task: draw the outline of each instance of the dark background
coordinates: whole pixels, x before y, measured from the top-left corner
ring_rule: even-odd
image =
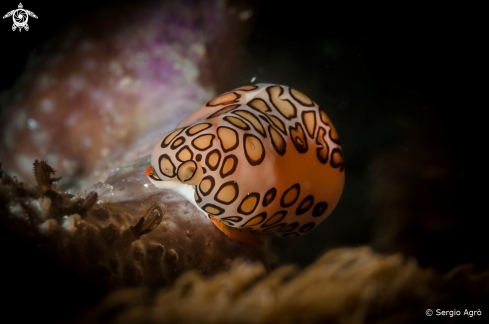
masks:
[[[229,84],[218,91],[225,91],[250,82],[253,77],[259,82],[287,84],[309,95],[326,111],[338,130],[345,154],[347,179],[344,194],[335,212],[316,230],[304,237],[291,240],[274,240],[273,244],[281,263],[293,262],[305,266],[326,250],[334,247],[370,244],[382,252],[400,252],[416,258],[424,265],[446,270],[459,263],[474,262],[481,266],[487,265],[488,257],[482,252],[487,245],[484,223],[487,211],[479,208],[485,199],[483,145],[476,144],[484,138],[482,113],[487,105],[475,99],[482,90],[482,66],[477,59],[484,40],[476,17],[481,8],[455,7],[401,3],[384,6],[336,4],[305,1],[291,3],[263,1],[254,5],[254,25]],[[373,199],[371,194],[390,174],[372,168],[372,162],[380,156],[405,149],[415,150],[418,143],[423,143],[423,136],[427,139],[424,149],[427,153],[443,146],[442,154],[434,159],[440,168],[449,168],[456,175],[431,188],[422,182],[416,183],[422,190],[414,190],[411,182],[408,192],[410,196],[401,201],[417,221],[408,224],[397,239],[407,244],[392,244],[396,239],[379,243],[378,237],[392,230],[379,211],[383,199]],[[96,1],[46,2],[23,2],[24,8],[34,12],[40,19],[29,18],[29,32],[11,32],[12,18],[2,20],[0,27],[2,73],[0,79],[0,91],[9,88],[21,73],[28,57],[72,19],[91,11],[103,2]],[[419,224],[430,220],[431,214],[423,212],[425,207],[437,214],[429,231],[420,230]],[[1,3],[2,16],[18,6],[18,1],[5,1]],[[448,232],[438,225],[440,219],[454,221]],[[413,210],[417,200],[434,197]],[[416,174],[417,159],[413,157],[411,173]],[[400,176],[397,185],[401,189],[405,184]],[[396,158],[383,164],[396,163]],[[406,181],[413,178],[406,174]]]

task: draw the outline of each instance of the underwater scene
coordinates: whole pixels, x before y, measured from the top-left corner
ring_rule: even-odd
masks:
[[[485,139],[481,103],[474,103],[473,73],[480,70],[474,56],[480,43],[463,8],[393,4],[388,7],[366,3],[358,6],[333,2],[296,2],[229,0],[138,1],[6,2],[1,3],[2,73],[0,77],[0,234],[2,313],[7,322],[90,323],[478,323],[489,321],[489,262],[483,169],[476,166],[484,160],[478,140]]]

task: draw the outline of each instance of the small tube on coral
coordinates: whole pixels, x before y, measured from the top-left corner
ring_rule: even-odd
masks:
[[[52,183],[58,181],[62,178],[60,177],[55,178],[54,175],[56,172],[52,167],[47,164],[47,161],[42,160],[40,161],[36,159],[33,165],[33,170],[34,176],[39,188],[43,190],[50,188]]]
[[[161,222],[163,218],[164,214],[163,210],[159,204],[153,204],[149,206],[144,215],[138,222],[136,225],[131,227],[131,229],[135,236],[138,238],[143,235],[148,233],[158,226]]]

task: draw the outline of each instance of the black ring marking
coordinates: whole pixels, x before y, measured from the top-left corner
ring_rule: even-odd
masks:
[[[263,212],[261,213],[247,221],[246,223],[241,226],[242,227],[258,225],[263,222],[266,218],[267,217],[267,213],[265,212]]]
[[[286,147],[286,143],[284,139],[281,134],[270,125],[268,128],[271,143],[277,153],[282,156],[285,154],[287,146]],[[283,142],[283,147],[281,148],[276,145],[274,138],[272,134],[272,130],[278,135],[281,140],[282,144]]]
[[[333,168],[340,168],[340,172],[342,172],[344,169],[344,165],[342,153],[341,149],[337,148],[334,148],[332,151],[331,156],[330,163]],[[342,162],[337,162],[335,157],[338,156],[338,154],[341,161]]]
[[[216,193],[214,197],[214,200],[226,205],[229,205],[233,203],[237,198],[239,194],[239,187],[236,181],[229,181],[225,183],[221,185],[221,186]],[[234,188],[235,192],[235,194],[233,198],[228,202],[222,200],[218,198],[219,193],[225,188],[229,186],[231,186]]]
[[[255,192],[254,193],[250,193],[244,197],[242,201],[238,207],[237,212],[244,215],[249,215],[253,213],[259,204],[260,198],[260,194]],[[253,198],[251,197],[256,197],[256,202],[253,208],[249,212],[245,212],[242,208],[242,205],[248,200]]]
[[[191,142],[193,147],[198,150],[201,151],[205,151],[212,146],[215,135],[211,134],[204,134],[197,137]],[[194,142],[198,140],[200,138],[204,136],[210,136],[212,137],[210,141],[209,140],[209,145],[202,149],[195,145]]]
[[[189,136],[193,136],[207,129],[213,125],[209,123],[199,123],[199,124],[188,127],[188,128],[185,133]],[[191,131],[197,126],[201,126],[199,125],[203,125],[207,126],[195,132],[189,132]]]
[[[247,102],[247,106],[255,110],[260,113],[265,114],[272,111],[272,110],[268,104],[267,105],[266,101],[260,98],[255,98]],[[265,107],[264,111],[259,109],[252,105],[258,102],[262,103]]]
[[[205,163],[209,168],[210,170],[215,171],[218,169],[221,158],[221,153],[219,149],[215,149],[211,151],[206,155]],[[215,166],[212,166],[209,161],[210,158],[215,152],[218,156],[218,160]]]
[[[214,216],[217,216],[222,214],[226,211],[224,209],[218,206],[211,204],[208,203],[203,206],[202,209],[208,213]],[[208,209],[213,208],[217,210],[217,212],[216,213],[212,213],[207,210]]]
[[[301,114],[302,122],[305,127],[307,133],[311,139],[315,139],[314,138],[315,131],[317,127],[317,122],[316,111],[312,110],[308,111],[304,110]],[[313,119],[312,132],[309,131],[308,123],[306,123],[305,115],[307,114],[313,114]]]
[[[171,178],[175,177],[175,166],[171,160],[171,159],[167,154],[163,154],[159,157],[158,164],[161,174],[165,175],[167,177]],[[164,157],[165,158],[170,162],[171,166],[171,171],[172,173],[170,175],[164,172],[161,168],[161,161]]]
[[[193,159],[193,152],[188,145],[185,145],[179,150],[175,156],[178,161],[183,162],[188,161]],[[185,149],[190,152],[190,158],[186,160],[181,160],[179,156],[181,152],[185,150]]]
[[[266,90],[269,96],[270,100],[270,102],[275,109],[285,118],[289,120],[291,120],[297,117],[297,109],[295,105],[288,99],[282,99],[278,98],[282,95],[283,95],[284,91],[283,87],[275,85],[273,86],[267,87],[267,89]],[[287,101],[292,107],[294,111],[294,113],[290,116],[289,117],[285,116],[283,112],[277,107],[273,101],[273,98],[271,93],[271,89],[277,87],[280,89],[280,93],[277,95],[277,99],[283,101]]]
[[[222,150],[226,153],[235,149],[239,146],[239,135],[237,131],[232,128],[224,126],[220,126],[222,127],[218,127],[217,130],[218,137],[220,141]],[[226,129],[231,131],[234,133],[236,141],[235,140],[235,144],[227,149],[224,148],[223,141],[219,135],[219,130],[221,129]]]
[[[249,164],[253,166],[260,165],[263,161],[265,157],[266,154],[265,149],[262,142],[259,138],[254,135],[250,134],[244,134],[243,140],[243,144],[244,154]],[[261,155],[257,158],[259,159],[254,160],[250,157],[246,148],[247,144],[247,138],[255,138],[258,142],[261,147]]]
[[[238,158],[234,155],[229,155],[224,158],[220,171],[220,174],[221,178],[224,178],[228,176],[233,174],[236,171],[238,163]],[[232,159],[233,161],[233,166],[228,172],[224,173],[223,171],[227,161],[229,160],[227,159]]]
[[[272,203],[276,196],[277,192],[276,188],[274,187],[270,188],[265,194],[263,199],[262,206],[265,207]]]
[[[302,93],[304,96],[308,98],[311,102],[312,103],[307,103],[301,100],[295,96],[293,95],[292,90],[299,92],[299,91],[295,89],[289,88],[289,93],[292,98],[302,105],[308,107],[314,107],[314,103],[309,97]]]
[[[181,137],[176,138],[173,142],[170,147],[173,151],[174,150],[186,142],[184,141],[186,140],[184,136],[179,136]],[[176,143],[181,140],[181,142],[177,144]]]
[[[287,211],[283,211],[283,210],[276,213],[271,217],[262,225],[261,224],[262,229],[264,227],[268,227],[276,224],[283,220],[287,214]]]
[[[308,195],[307,197],[303,199],[301,203],[299,205],[296,211],[296,215],[301,215],[305,213],[313,206],[314,202],[314,196],[312,195]]]
[[[306,135],[303,129],[301,124],[298,122],[296,122],[295,127],[289,126],[289,129],[290,137],[294,145],[299,153],[305,153],[308,151],[308,147]]]
[[[297,183],[295,184],[285,191],[281,198],[281,202],[280,203],[283,208],[286,208],[292,206],[297,200],[300,194],[300,185]],[[286,204],[284,200],[289,191],[293,190],[294,188],[297,192],[296,196],[293,199],[291,203],[287,204]]]
[[[211,193],[215,186],[215,181],[213,177],[209,175],[205,177],[201,180],[201,181],[199,185],[199,189],[200,191],[203,196],[207,196]],[[209,189],[205,192],[204,192],[201,187],[202,183],[206,180],[209,180],[211,184]]]
[[[299,230],[301,233],[306,233],[313,229],[315,225],[315,223],[313,222],[309,223],[308,223],[301,227]]]
[[[225,116],[223,119],[235,127],[245,130],[249,130],[250,128],[246,122],[245,122],[240,118],[232,116]],[[239,125],[233,120],[235,119],[243,123],[244,126]]]
[[[325,202],[319,202],[314,208],[313,213],[312,213],[314,217],[318,217],[323,215],[326,211],[328,207],[328,204]]]

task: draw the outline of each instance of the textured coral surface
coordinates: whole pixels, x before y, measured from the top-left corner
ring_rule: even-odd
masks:
[[[42,241],[49,253],[58,257],[61,263],[72,269],[82,278],[92,277],[105,285],[107,289],[131,285],[142,285],[156,289],[170,283],[183,272],[193,268],[207,275],[227,268],[234,258],[265,262],[265,255],[262,248],[242,244],[229,239],[215,227],[213,223],[180,195],[170,190],[161,190],[150,185],[144,173],[150,157],[146,157],[117,169],[111,175],[105,183],[99,183],[84,197],[58,191],[53,177],[54,171],[44,162],[37,161],[34,165],[38,187],[33,189],[6,175],[1,178],[2,222],[6,228],[18,237],[26,236],[35,241]]]

